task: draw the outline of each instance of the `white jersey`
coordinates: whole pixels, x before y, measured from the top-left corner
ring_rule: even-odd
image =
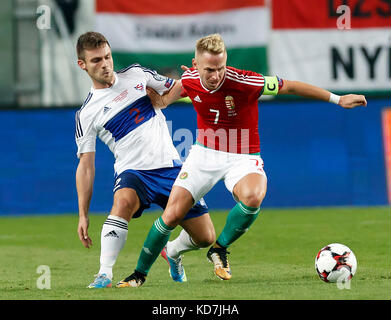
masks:
[[[171,167],[180,162],[180,157],[173,144],[167,125],[165,117],[160,109],[153,107],[149,98],[146,93],[146,86],[151,87],[160,94],[170,89],[176,81],[160,75],[153,71],[134,64],[120,71],[114,73],[115,80],[113,85],[109,88],[101,89],[92,88],[83,105],[76,113],[76,127],[75,138],[78,149],[77,156],[83,153],[95,152],[96,140],[97,136],[107,145],[114,155],[115,159],[114,169],[117,176],[127,169],[144,170]]]

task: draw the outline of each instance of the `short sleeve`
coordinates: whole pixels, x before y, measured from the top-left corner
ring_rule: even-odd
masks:
[[[75,139],[77,147],[77,157],[80,158],[81,153],[95,152],[96,148],[96,140],[97,132],[93,124],[91,117],[92,116],[88,117],[88,115],[80,110],[76,112],[75,119]]]
[[[181,86],[181,90],[180,95],[182,98],[188,97],[188,94],[183,86]]]
[[[175,83],[175,80],[171,78],[158,74],[156,71],[145,68],[142,68],[146,77],[147,81],[147,86],[150,87],[156,91],[160,94],[162,94],[167,91],[171,89]]]

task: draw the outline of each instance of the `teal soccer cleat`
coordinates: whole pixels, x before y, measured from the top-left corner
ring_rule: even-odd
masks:
[[[165,246],[161,253],[161,256],[166,260],[169,265],[169,269],[170,275],[173,280],[177,282],[186,282],[187,280],[186,274],[182,262],[182,257],[181,255],[178,259],[174,259],[168,256],[166,247]]]
[[[112,286],[112,282],[110,278],[108,278],[106,274],[97,274],[95,279],[87,288],[109,288]]]

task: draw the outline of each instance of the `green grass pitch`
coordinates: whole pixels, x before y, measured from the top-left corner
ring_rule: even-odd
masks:
[[[7,300],[146,300],[299,300],[324,300],[391,299],[391,209],[387,207],[345,208],[264,209],[258,219],[246,234],[230,247],[230,260],[233,276],[230,281],[220,281],[213,273],[213,268],[206,258],[206,249],[190,252],[184,255],[188,283],[178,284],[170,279],[166,262],[160,256],[153,266],[145,284],[139,288],[112,288],[93,290],[86,288],[99,268],[100,230],[107,215],[91,213],[89,233],[93,241],[93,248],[85,249],[78,240],[77,231],[78,214],[63,215],[0,217],[0,300]],[[314,270],[314,258],[319,249],[332,242],[338,242],[349,246],[354,252],[358,261],[357,273],[351,282],[350,289],[339,289],[336,284],[323,283]],[[143,241],[153,222],[162,212],[152,212],[130,222],[127,242],[114,268],[114,283],[131,273],[135,266]],[[50,289],[38,289],[37,284],[41,275],[36,270],[41,264],[50,267]],[[227,212],[217,211],[210,213],[218,235],[222,229]],[[179,234],[180,228],[176,228],[172,236]]]

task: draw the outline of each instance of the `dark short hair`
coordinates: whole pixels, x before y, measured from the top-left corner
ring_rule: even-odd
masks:
[[[109,42],[108,41],[101,33],[89,31],[79,36],[77,43],[76,48],[78,59],[83,60],[85,59],[84,51],[94,49],[99,47],[105,44],[105,43],[110,46]]]

